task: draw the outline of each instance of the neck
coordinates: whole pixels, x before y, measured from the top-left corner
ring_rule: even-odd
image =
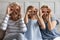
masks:
[[[37,19],[36,18],[36,15],[34,15],[30,18],[33,20]]]

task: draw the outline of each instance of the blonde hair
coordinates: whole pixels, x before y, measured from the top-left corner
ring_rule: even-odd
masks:
[[[46,5],[44,5],[40,8],[42,9],[43,8],[47,8],[49,14],[51,11],[51,9]]]
[[[44,5],[39,9],[46,8],[47,8],[48,11],[46,12],[49,13],[52,18],[51,8],[50,10],[49,6],[45,5]]]
[[[14,7],[15,6],[19,7],[18,14],[19,14],[18,17],[19,19],[21,17],[21,13],[19,12],[21,12],[21,8],[19,4],[17,2],[13,2],[8,5],[6,13],[8,13],[8,8],[12,6]]]

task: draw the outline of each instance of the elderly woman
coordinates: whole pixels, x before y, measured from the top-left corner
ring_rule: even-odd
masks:
[[[9,5],[7,8],[6,16],[3,22],[2,21],[2,25],[0,27],[1,30],[6,31],[6,33],[3,40],[26,40],[24,36],[24,32],[28,31],[27,30],[26,26],[23,19],[21,15],[21,8],[18,3],[14,2],[10,4]]]

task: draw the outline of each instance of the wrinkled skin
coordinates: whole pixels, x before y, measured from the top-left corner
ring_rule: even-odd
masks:
[[[10,9],[8,9],[10,13],[9,16],[10,14],[10,19],[14,21],[18,21],[16,20],[20,19],[21,16],[20,11],[20,6],[19,6],[16,4],[11,4],[11,6],[10,4],[8,8]]]

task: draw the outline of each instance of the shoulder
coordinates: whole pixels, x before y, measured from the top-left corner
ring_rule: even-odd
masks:
[[[58,25],[59,23],[59,22],[58,18],[54,15],[51,17],[51,21],[56,21],[57,23]]]

